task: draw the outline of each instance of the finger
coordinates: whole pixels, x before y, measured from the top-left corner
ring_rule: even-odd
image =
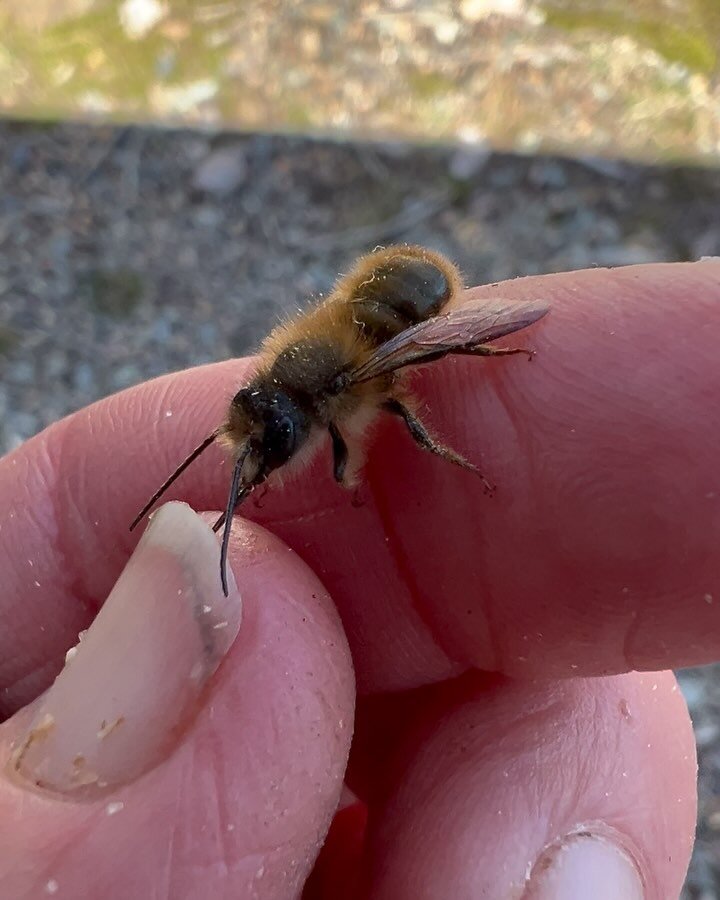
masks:
[[[77,651],[48,692],[0,728],[0,750],[7,761],[0,775],[0,895],[20,900],[53,894],[123,900],[140,896],[294,898],[300,892],[338,802],[350,737],[353,708],[352,674],[346,645],[333,605],[313,575],[288,549],[256,526],[235,526],[230,557],[242,600],[231,576],[229,598],[222,596],[218,579],[219,547],[209,527],[184,506],[163,507]]]
[[[367,506],[359,510],[312,503],[309,480],[262,509],[259,517],[304,555],[336,598],[353,649],[360,689],[401,688],[470,665],[521,676],[593,674],[706,663],[720,652],[716,601],[720,591],[720,493],[714,449],[720,437],[720,416],[708,414],[720,389],[720,262],[675,266],[646,266],[525,279],[472,293],[508,295],[510,299],[548,298],[551,314],[515,340],[538,350],[535,359],[453,360],[417,372],[427,418],[444,441],[480,466],[499,487],[491,502],[477,479],[416,449],[398,424],[378,429],[367,471]],[[330,549],[321,534],[333,534]]]
[[[389,758],[391,788],[378,806],[371,807],[364,871],[368,873],[367,895],[374,899],[520,897],[537,900],[583,897],[587,900],[659,900],[679,896],[691,849],[695,820],[695,758],[693,737],[686,709],[671,673],[651,673],[550,683],[488,684],[468,675],[435,691],[435,704],[423,714]]]
[[[359,683],[366,690],[407,687],[446,677],[472,665],[524,675],[592,673],[702,663],[718,655],[717,603],[720,586],[716,548],[720,534],[720,498],[714,454],[720,423],[708,413],[719,390],[720,262],[687,265],[645,266],[524,279],[474,292],[549,299],[551,315],[516,338],[539,351],[531,366],[516,358],[446,361],[419,372],[415,383],[433,415],[425,414],[440,437],[481,466],[499,488],[491,502],[473,477],[419,451],[395,423],[379,427],[373,439],[360,509],[332,482],[329,459],[321,456],[301,479],[270,491],[261,510],[246,502],[242,512],[269,525],[317,570],[337,601],[354,654]],[[114,397],[57,425],[0,463],[0,496],[7,497],[5,527],[0,534],[0,553],[13,560],[0,610],[9,627],[0,658],[0,676],[10,708],[47,682],[49,658],[57,666],[79,625],[108,588],[129,552],[125,524],[180,460],[222,417],[223,407],[248,371],[244,365],[227,363],[161,379]],[[228,474],[212,447],[170,492],[201,508],[223,506]],[[25,592],[37,581],[41,586],[28,605]],[[64,581],[56,580],[61,559],[68,561]]]
[[[222,364],[156,381],[108,398],[57,423],[0,460],[0,493],[2,513],[0,524],[0,568],[6,588],[0,596],[0,615],[6,627],[0,633],[0,715],[14,711],[36,697],[60,671],[66,650],[77,642],[77,634],[88,627],[128,559],[138,536],[129,532],[128,511],[136,485],[157,462],[151,455],[165,453],[166,438],[174,433],[171,427],[173,409],[199,422],[207,415],[205,391],[216,398],[216,419],[225,402],[223,394],[234,366]],[[216,468],[222,458],[213,447],[212,463]]]
[[[428,378],[428,406],[437,410],[448,391],[455,399],[453,414],[444,425],[459,448],[483,446],[483,464],[498,484],[497,503],[480,508],[479,490],[457,482],[445,493],[458,522],[450,554],[433,554],[437,531],[399,501],[392,522],[406,560],[431,560],[428,570],[415,569],[416,598],[450,656],[518,676],[596,674],[699,664],[718,658],[716,597],[720,591],[720,487],[711,448],[720,436],[720,417],[708,414],[720,385],[720,358],[714,349],[720,333],[720,261],[702,264],[629,267],[625,269],[570,273],[545,279],[524,279],[474,292],[478,297],[500,289],[512,301],[548,291],[553,312],[533,333],[534,363],[511,377],[499,359],[480,384],[468,382],[469,364],[458,365],[454,374]],[[401,471],[377,470],[381,494]],[[481,604],[463,603],[468,584],[477,584]]]

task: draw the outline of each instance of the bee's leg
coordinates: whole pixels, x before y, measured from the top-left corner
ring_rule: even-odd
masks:
[[[343,481],[348,459],[348,448],[343,438],[334,422],[329,422],[328,429],[332,440],[333,462],[333,472],[335,480],[342,485]]]
[[[256,509],[261,509],[263,506],[263,501],[270,489],[268,484],[266,481],[263,485],[259,495],[255,495],[253,498],[253,503]]]
[[[423,449],[466,469],[473,471],[479,476],[487,493],[493,493],[494,487],[481,473],[478,468],[452,449],[435,441],[421,421],[405,406],[395,398],[390,398],[382,405],[386,411],[403,419],[414,441]]]
[[[233,512],[247,496],[252,490],[254,486],[250,486],[237,491]],[[217,533],[224,526],[227,516],[227,512],[223,512],[215,522],[212,527],[212,530]],[[269,488],[265,485],[265,490],[261,496],[261,500]]]
[[[223,512],[212,526],[212,530],[216,533],[222,528],[225,522],[226,518],[226,514]]]
[[[486,345],[478,345],[478,346],[466,349],[457,349],[452,351],[453,355],[496,356],[519,354],[525,354],[531,362],[535,355],[535,351],[522,348],[498,348]]]

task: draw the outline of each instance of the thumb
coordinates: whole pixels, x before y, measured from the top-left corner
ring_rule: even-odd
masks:
[[[163,893],[176,898],[239,896],[295,897],[310,869],[337,804],[348,750],[353,710],[352,673],[344,637],[328,597],[303,563],[259,527],[236,522],[230,559],[241,585],[242,599],[231,573],[229,598],[222,595],[218,576],[219,548],[210,528],[185,505],[172,503],[159,510],[97,617],[49,691],[0,727],[0,750],[6,763],[0,782],[0,895],[21,899],[46,893],[69,897],[104,896],[110,900]]]

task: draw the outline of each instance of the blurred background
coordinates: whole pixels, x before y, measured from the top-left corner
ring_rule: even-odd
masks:
[[[6,452],[64,414],[109,393],[163,372],[251,351],[280,313],[327,289],[352,258],[379,243],[402,239],[435,247],[459,261],[469,284],[540,272],[720,255],[720,4],[715,0],[464,0],[356,0],[352,2],[97,0],[4,0],[0,6],[0,322],[0,452]],[[708,667],[678,673],[694,719],[700,757],[698,840],[684,900],[720,899],[720,668]]]

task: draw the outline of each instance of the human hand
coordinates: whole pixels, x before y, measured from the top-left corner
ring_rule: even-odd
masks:
[[[517,360],[447,360],[417,372],[417,385],[439,437],[481,465],[499,489],[490,500],[473,477],[419,451],[395,423],[383,424],[373,442],[360,509],[334,484],[324,455],[299,482],[269,493],[260,510],[249,501],[234,526],[230,561],[243,601],[220,594],[216,544],[198,518],[178,504],[163,509],[69,666],[48,693],[36,701],[122,571],[135,540],[126,529],[136,510],[194,443],[216,425],[249,364],[235,361],[172,375],[124,392],[62,421],[0,461],[0,569],[5,587],[0,603],[0,695],[7,720],[0,731],[7,762],[0,784],[0,896],[21,899],[55,893],[60,897],[296,897],[308,877],[340,796],[355,702],[348,640],[359,688],[356,732],[346,780],[371,811],[360,861],[357,805],[341,812],[306,888],[307,898],[372,897],[670,898],[680,893],[695,824],[695,748],[685,705],[667,668],[710,661],[718,656],[720,497],[716,459],[720,425],[715,409],[720,390],[720,262],[531,277],[472,293],[549,299],[553,313],[521,338],[539,351],[531,366]],[[212,449],[175,487],[198,510],[216,510],[224,501],[228,474]]]

